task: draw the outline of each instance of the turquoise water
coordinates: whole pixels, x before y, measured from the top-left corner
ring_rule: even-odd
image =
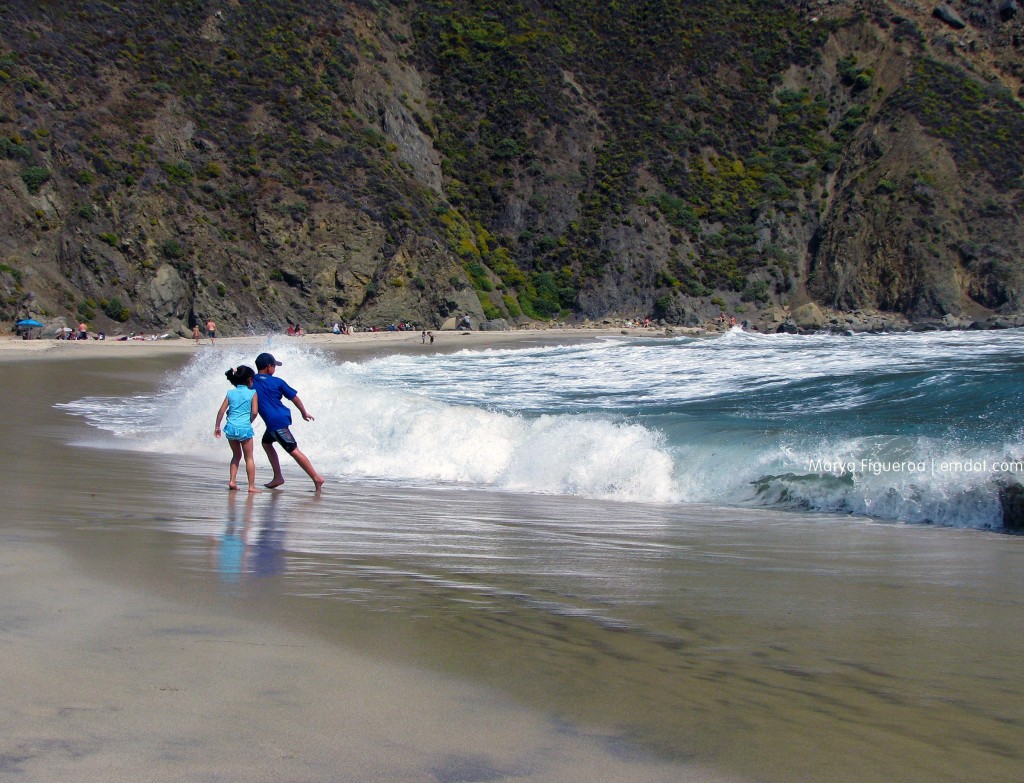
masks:
[[[1024,470],[1024,436],[1017,412],[1024,369],[1024,331],[842,336],[768,336],[735,331],[714,339],[611,340],[567,346],[390,356],[356,364],[285,341],[271,344],[284,365],[280,372],[316,413],[316,424],[296,423],[295,432],[321,472],[345,480],[490,489],[659,504],[705,504],[849,513],[887,520],[975,528],[999,528],[1003,522],[997,493],[1001,482],[1017,481]],[[85,397],[66,406],[112,436],[107,445],[208,457],[209,426],[224,390],[223,366],[253,359],[221,350],[203,352],[166,383],[176,391],[126,400]]]

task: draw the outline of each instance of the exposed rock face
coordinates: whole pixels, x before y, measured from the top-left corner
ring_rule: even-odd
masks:
[[[187,18],[173,5],[127,0],[119,5],[13,1],[0,8],[0,322],[23,316],[93,322],[96,328],[187,331],[210,316],[228,333],[301,323],[308,330],[337,321],[380,326],[404,320],[429,329],[464,313],[483,326],[562,318],[649,317],[669,325],[697,326],[727,310],[761,330],[881,330],[905,317],[945,328],[951,323],[980,329],[1011,322],[1024,308],[1024,173],[1020,157],[1023,24],[1016,0],[932,5],[852,2],[758,4],[757,23],[773,35],[748,35],[746,5],[727,4],[697,22],[670,20],[642,32],[628,14],[602,25],[607,4],[574,0],[580,26],[543,6],[527,19],[459,0],[444,4],[335,2],[227,4],[202,18]],[[832,311],[889,313],[832,321]],[[775,38],[751,59],[748,43]]]
[[[953,8],[948,3],[941,3],[932,11],[934,16],[957,30],[965,28],[967,24]]]

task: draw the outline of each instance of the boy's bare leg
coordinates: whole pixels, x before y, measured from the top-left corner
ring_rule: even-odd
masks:
[[[291,455],[313,481],[315,486],[315,492],[319,492],[325,482],[323,478],[316,472],[306,455],[297,448],[291,452]]]
[[[284,479],[281,470],[280,461],[273,443],[263,443],[264,449],[273,471],[273,476],[270,482],[265,483],[264,486],[268,488],[274,488],[284,484]]]

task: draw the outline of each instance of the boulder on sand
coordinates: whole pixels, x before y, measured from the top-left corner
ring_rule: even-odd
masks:
[[[826,321],[825,317],[818,305],[812,302],[810,302],[799,307],[792,311],[791,316],[791,320],[800,330],[811,331],[820,329],[825,325]]]
[[[1024,531],[1024,486],[1014,482],[1007,482],[1000,487],[999,494],[999,499],[1002,511],[1004,530],[1018,532]]]

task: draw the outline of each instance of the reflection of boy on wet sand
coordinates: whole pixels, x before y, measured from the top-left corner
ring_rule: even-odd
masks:
[[[270,353],[261,353],[256,359],[257,374],[254,380],[254,386],[258,395],[258,411],[267,428],[261,440],[273,470],[273,479],[264,485],[268,488],[276,488],[285,482],[274,443],[281,445],[295,460],[313,481],[316,493],[321,490],[324,480],[315,470],[306,455],[299,450],[290,429],[292,421],[290,410],[281,402],[282,398],[288,399],[299,411],[305,421],[313,421],[314,417],[307,412],[295,389],[273,375],[281,364]]]
[[[250,558],[251,572],[256,578],[270,578],[285,571],[284,541],[285,537],[285,524],[279,517],[277,506],[280,497],[279,493],[271,493],[269,501],[263,505],[263,515],[262,522],[255,540]]]

